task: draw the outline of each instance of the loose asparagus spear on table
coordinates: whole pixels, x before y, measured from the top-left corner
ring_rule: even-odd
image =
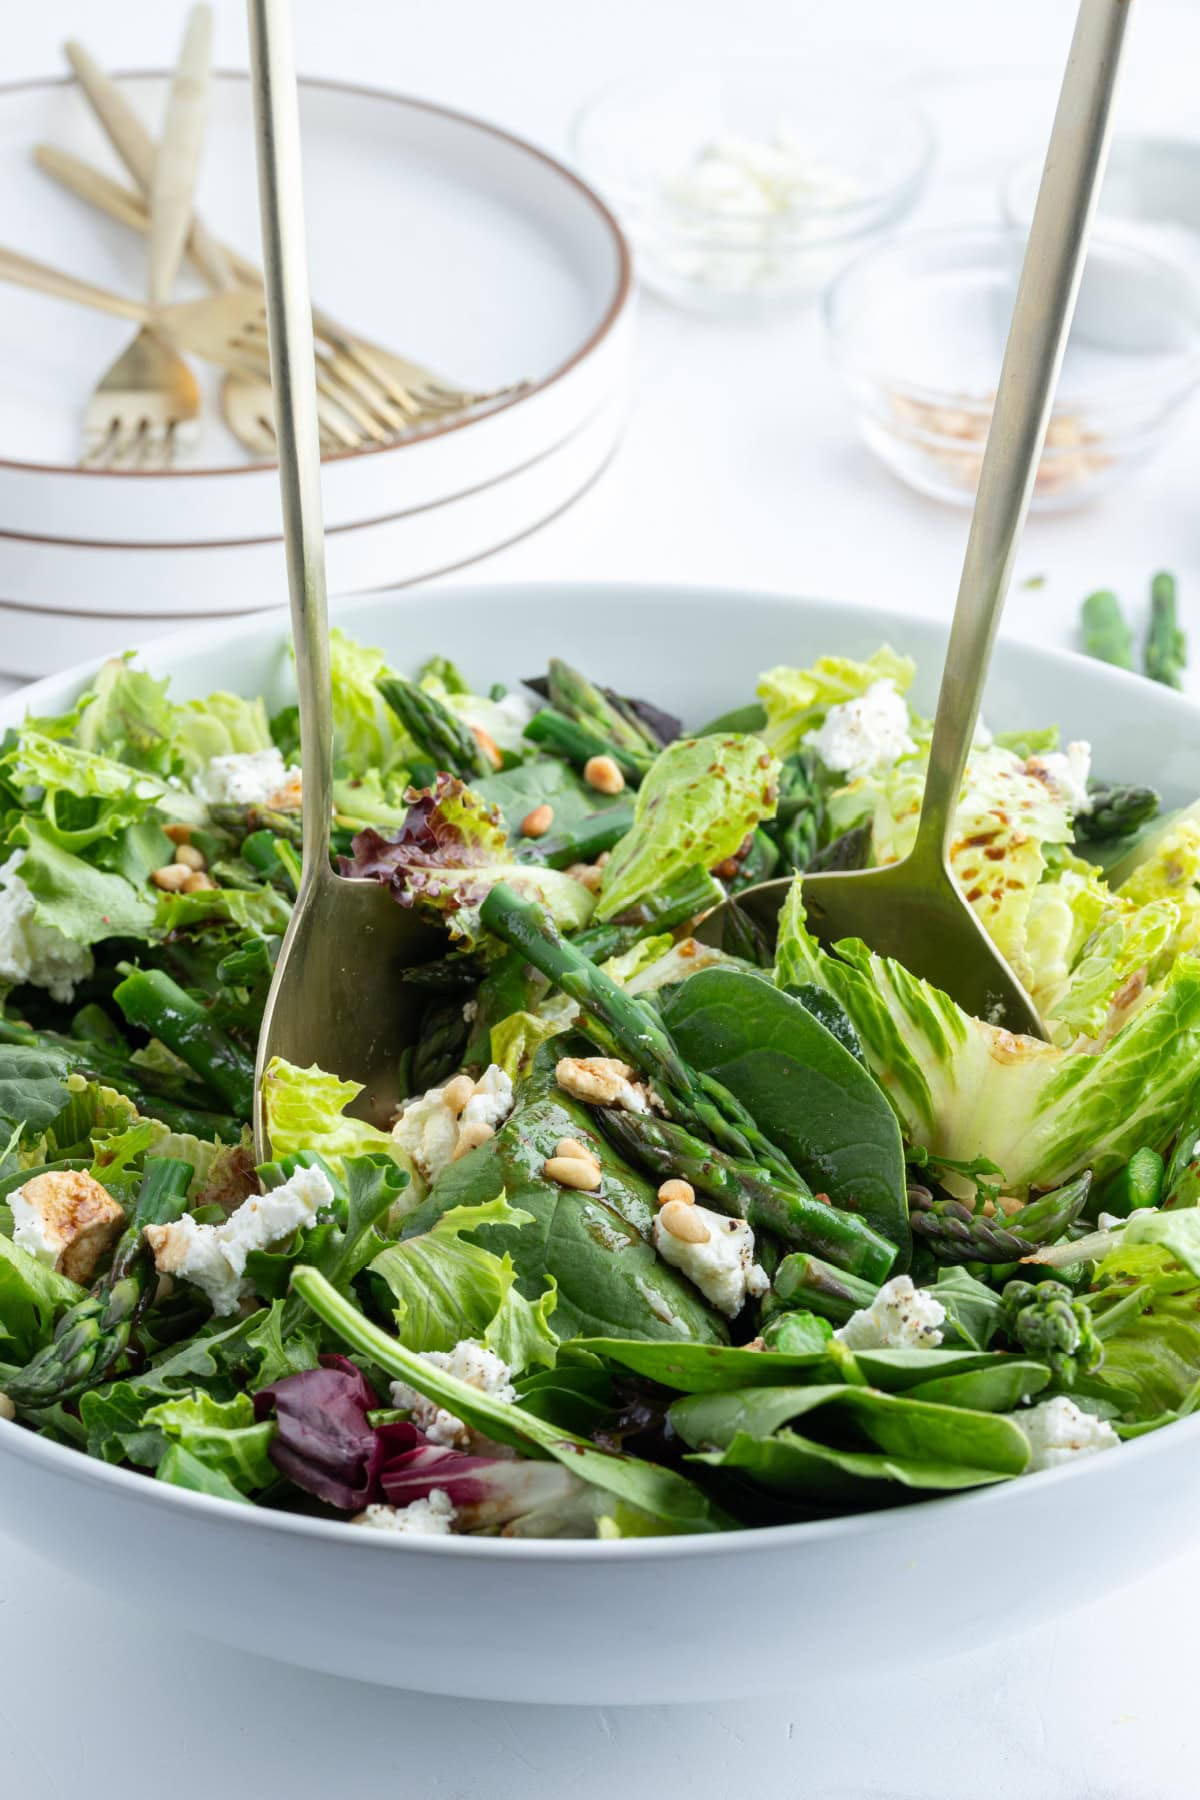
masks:
[[[67,1310],[59,1321],[53,1338],[17,1375],[5,1379],[5,1390],[19,1410],[38,1408],[71,1399],[102,1382],[128,1347],[136,1325],[155,1294],[158,1277],[143,1236],[146,1225],[170,1223],[181,1216],[194,1172],[190,1164],[180,1159],[160,1158],[148,1161],[131,1220],[118,1242],[110,1269],[86,1297]]]
[[[1110,590],[1100,590],[1086,597],[1081,606],[1084,653],[1098,659],[1131,671],[1135,668],[1132,633],[1125,619],[1117,596]]]
[[[523,899],[508,885],[500,882],[486,896],[479,915],[486,928],[513,947],[582,1008],[578,1025],[604,1054],[626,1059],[653,1083],[670,1117],[680,1124],[699,1130],[732,1154],[756,1161],[773,1174],[795,1184],[797,1174],[786,1158],[759,1129],[745,1108],[716,1080],[692,1069],[681,1057],[654,1006],[626,992],[574,946],[563,939],[541,906]]]
[[[1151,618],[1145,645],[1143,662],[1146,675],[1162,684],[1178,689],[1182,687],[1182,674],[1186,664],[1186,639],[1177,622],[1177,598],[1175,577],[1165,572],[1160,572],[1153,577],[1151,592]]]
[[[746,1221],[754,1230],[770,1230],[786,1243],[816,1252],[838,1266],[877,1283],[885,1279],[896,1257],[896,1247],[858,1216],[818,1200],[797,1176],[788,1184],[757,1164],[716,1151],[678,1124],[614,1108],[601,1108],[595,1114],[605,1134],[624,1158],[646,1169],[657,1182],[681,1177],[721,1211]]]

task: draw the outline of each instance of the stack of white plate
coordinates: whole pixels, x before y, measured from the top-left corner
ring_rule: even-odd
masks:
[[[334,594],[417,581],[469,563],[530,533],[576,500],[605,466],[619,438],[627,394],[631,334],[629,253],[617,225],[596,195],[560,164],[515,137],[463,114],[392,94],[306,79],[301,94],[305,187],[314,296],[351,328],[478,390],[524,380],[526,388],[494,410],[389,446],[331,455],[323,463],[328,572]],[[173,470],[112,472],[78,467],[81,410],[92,386],[132,333],[124,322],[16,288],[0,288],[0,670],[29,676],[144,638],[181,620],[233,615],[279,603],[286,593],[276,469],[245,454],[220,420],[218,375],[200,371],[206,399],[199,442]],[[62,192],[32,164],[32,145],[49,140],[118,173],[81,93],[69,80],[0,88],[0,242],[111,288],[137,295],[144,277],[144,246],[127,230]],[[250,90],[243,74],[218,75],[197,204],[213,230],[259,262]],[[166,77],[141,73],[122,80],[148,122],[161,116]],[[185,274],[178,298],[204,291]]]

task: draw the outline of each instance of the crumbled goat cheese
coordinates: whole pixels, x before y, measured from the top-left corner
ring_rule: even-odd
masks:
[[[495,1129],[506,1119],[513,1106],[513,1087],[511,1079],[499,1065],[491,1064],[476,1084],[475,1090],[458,1116],[444,1103],[445,1083],[405,1103],[392,1129],[393,1138],[409,1158],[426,1183],[430,1185],[453,1158],[460,1128],[467,1124],[484,1123]]]
[[[821,726],[806,735],[804,740],[830,771],[843,774],[852,782],[891,765],[917,748],[908,731],[908,705],[889,677],[874,682],[861,697],[830,707]]]
[[[916,1288],[908,1275],[901,1275],[882,1286],[869,1307],[856,1311],[835,1334],[851,1350],[894,1348],[935,1348],[942,1342],[941,1326],[946,1316],[944,1306],[927,1290]]]
[[[264,750],[215,756],[194,782],[195,791],[211,805],[228,805],[250,807],[266,807],[279,811],[298,810],[301,794],[301,770],[295,766],[285,766],[282,755],[277,746]]]
[[[416,1500],[401,1508],[380,1504],[371,1504],[352,1521],[356,1524],[396,1534],[431,1535],[450,1535],[457,1512],[445,1490],[434,1487],[427,1497]]]
[[[469,1024],[474,1022],[478,1015],[478,1002],[475,1000],[469,1000],[463,1004],[462,1011],[462,1017],[464,1022]]]
[[[754,1260],[755,1240],[751,1227],[741,1219],[731,1218],[697,1205],[688,1209],[709,1228],[708,1240],[700,1243],[686,1241],[673,1235],[665,1226],[661,1213],[654,1219],[654,1244],[660,1255],[692,1282],[712,1305],[732,1319],[740,1312],[748,1297],[764,1294],[770,1286],[769,1277]]]
[[[36,921],[36,898],[18,872],[27,855],[25,848],[18,848],[0,867],[0,988],[28,983],[46,989],[57,1002],[70,1003],[77,985],[93,972],[93,958],[89,949],[72,941],[59,930]]]
[[[202,1289],[218,1317],[236,1313],[240,1300],[253,1290],[243,1277],[248,1255],[289,1238],[298,1227],[310,1223],[318,1211],[331,1203],[335,1193],[325,1173],[319,1167],[300,1167],[286,1182],[262,1195],[247,1198],[221,1225],[199,1224],[189,1212],[172,1224],[147,1226],[146,1233],[159,1273],[183,1277]]]
[[[650,1093],[644,1084],[635,1080],[633,1068],[619,1059],[597,1056],[560,1059],[556,1066],[555,1076],[557,1085],[572,1097],[592,1105],[616,1106],[634,1113],[644,1113],[650,1110]]]
[[[42,1263],[82,1284],[90,1282],[101,1256],[113,1244],[125,1222],[125,1211],[100,1183],[83,1171],[50,1171],[33,1178],[7,1196],[13,1220],[13,1244]]]
[[[422,1359],[495,1399],[511,1403],[515,1398],[510,1369],[502,1359],[474,1338],[460,1341],[451,1352],[421,1352]],[[432,1443],[445,1447],[466,1448],[470,1440],[470,1428],[457,1416],[433,1402],[402,1381],[393,1381],[390,1392],[394,1406],[409,1412],[413,1423]]]
[[[1091,744],[1083,739],[1068,744],[1065,751],[1056,751],[1028,758],[1025,770],[1055,788],[1075,815],[1091,810],[1092,800],[1088,790],[1092,756]]]
[[[779,125],[765,142],[726,132],[700,148],[689,165],[666,182],[663,193],[670,202],[693,210],[745,218],[772,216],[841,203],[858,193],[858,183],[848,176],[816,162],[785,127]]]
[[[1018,1426],[1029,1441],[1031,1456],[1025,1472],[1032,1473],[1056,1467],[1080,1457],[1115,1447],[1120,1440],[1110,1423],[1084,1411],[1066,1396],[1061,1395],[1036,1405],[1005,1415]]]

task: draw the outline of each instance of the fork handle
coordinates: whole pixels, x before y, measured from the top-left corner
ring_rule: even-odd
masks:
[[[159,148],[118,86],[102,70],[81,43],[69,41],[63,50],[84,94],[117,153],[137,183],[142,195],[150,195]],[[228,287],[236,270],[231,270],[231,253],[210,234],[198,217],[192,215],[188,253],[214,288]],[[67,160],[86,170],[89,166],[63,152],[51,152],[59,161],[59,167],[48,171],[63,180]],[[82,195],[111,212],[115,210],[102,199],[99,190]],[[94,170],[92,174],[119,192],[127,192]],[[148,208],[141,228],[149,229]],[[40,155],[43,167],[49,167]]]
[[[192,195],[203,147],[208,105],[208,85],[212,32],[212,11],[207,4],[192,8],[167,102],[150,193],[150,232],[148,258],[147,297],[152,306],[168,302],[183,256],[192,217]]]
[[[1091,222],[1106,160],[1112,104],[1131,0],[1082,0],[1053,125],[1015,301],[980,474],[936,712],[925,791],[913,855],[937,869],[944,867],[992,650],[1034,484],[1082,274]]]
[[[22,286],[143,324],[149,315],[145,305],[79,279],[10,250],[0,248],[0,280]]]

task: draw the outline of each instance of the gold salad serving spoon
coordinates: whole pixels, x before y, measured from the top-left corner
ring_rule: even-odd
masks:
[[[263,1092],[275,1056],[304,1067],[316,1062],[364,1084],[363,1104],[377,1122],[388,1122],[399,1101],[398,1062],[415,1026],[400,973],[442,945],[442,934],[421,924],[377,881],[348,879],[334,872],[329,858],[333,800],[333,732],[312,315],[307,276],[297,91],[288,0],[248,0],[252,79],[265,276],[266,309],[302,745],[303,864],[299,891],[268,995],[257,1058],[254,1127],[257,1157],[269,1157]]]
[[[998,625],[1036,473],[1080,281],[1090,226],[1106,158],[1112,100],[1132,0],[1082,0],[1028,239],[982,465],[942,678],[916,840],[907,858],[889,865],[852,872],[825,872],[804,876],[801,890],[809,927],[823,944],[854,937],[945,991],[968,1012],[1029,1036],[1046,1038],[1045,1028],[1030,997],[987,933],[951,869],[955,816]],[[772,937],[792,879],[782,877],[740,894],[737,903]],[[719,944],[728,901],[706,921],[702,936]]]

